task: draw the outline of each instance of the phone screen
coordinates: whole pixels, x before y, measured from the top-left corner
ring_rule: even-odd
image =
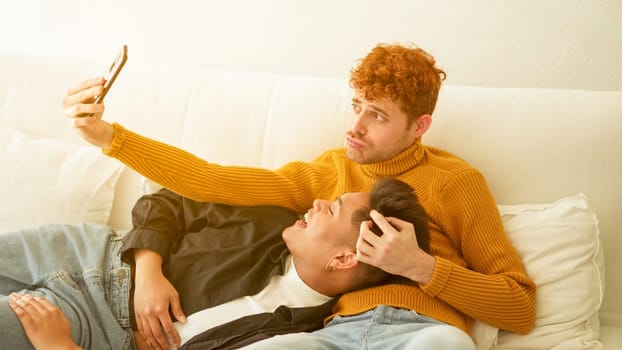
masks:
[[[119,52],[112,63],[107,71],[104,76],[105,81],[104,85],[104,89],[102,94],[96,97],[94,103],[101,103],[111,87],[122,68],[127,60],[127,46],[125,44]]]

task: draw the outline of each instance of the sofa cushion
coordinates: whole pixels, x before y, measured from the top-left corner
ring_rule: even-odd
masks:
[[[598,313],[604,294],[604,270],[597,218],[585,195],[580,193],[574,196],[563,198],[549,204],[531,205],[500,205],[499,208],[507,234],[519,253],[527,271],[537,285],[536,325],[528,335],[519,335],[499,330],[496,349],[600,349]]]
[[[16,130],[0,126],[0,162],[2,168],[0,178],[0,232],[51,223],[65,223],[70,224],[86,222],[106,224],[110,214],[115,186],[122,168],[120,163],[103,155],[98,148],[73,144],[64,141],[51,139],[35,139]]]

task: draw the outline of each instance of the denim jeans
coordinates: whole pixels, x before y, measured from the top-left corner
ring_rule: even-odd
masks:
[[[18,320],[8,304],[8,295],[12,292],[28,293],[46,298],[59,307],[70,321],[73,341],[85,349],[106,349],[123,350],[135,348],[129,317],[129,301],[131,278],[129,266],[119,260],[119,251],[122,237],[106,226],[86,224],[88,225],[50,225],[14,232],[0,233],[0,335],[2,348],[15,350],[32,348]]]
[[[318,350],[363,350],[370,349],[388,350],[392,349],[453,350],[475,350],[475,346],[468,334],[458,328],[408,310],[381,305],[372,310],[361,314],[345,317],[337,316],[322,329],[309,333],[297,333],[273,337],[247,346],[245,350],[307,349]]]

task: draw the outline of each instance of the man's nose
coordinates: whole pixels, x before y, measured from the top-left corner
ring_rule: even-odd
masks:
[[[319,211],[320,209],[320,203],[319,199],[315,199],[313,202],[313,208],[315,211]]]
[[[354,115],[350,128],[351,133],[360,135],[364,135],[365,133],[366,128],[364,124],[363,112]]]
[[[325,200],[317,199],[313,201],[313,207],[316,212],[321,212],[325,206]]]

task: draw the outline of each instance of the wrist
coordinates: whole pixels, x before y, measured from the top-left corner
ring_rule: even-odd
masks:
[[[101,141],[100,148],[106,150],[111,148],[115,132],[113,125],[107,122],[104,121]]]
[[[412,280],[419,283],[420,285],[424,285],[428,283],[432,277],[436,265],[436,261],[435,257],[424,252],[422,255],[417,258],[417,262],[416,267],[409,277]]]
[[[141,275],[146,272],[152,273],[155,272],[162,273],[161,267],[162,265],[162,257],[157,253],[151,250],[145,249],[134,249],[134,258],[136,271],[137,275]]]

